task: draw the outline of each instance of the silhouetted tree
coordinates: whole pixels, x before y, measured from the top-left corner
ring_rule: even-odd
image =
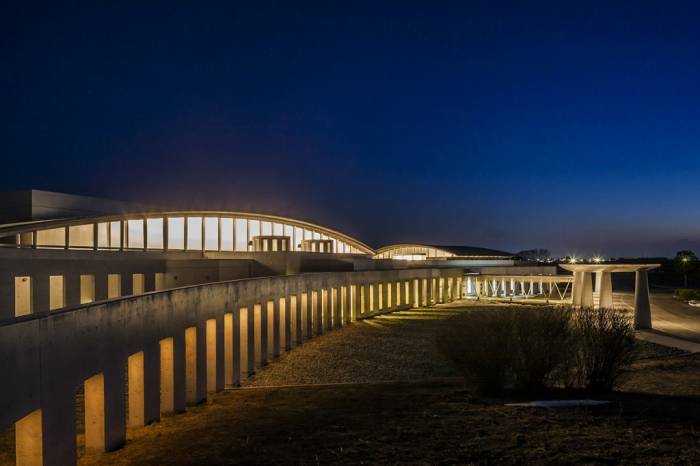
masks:
[[[683,274],[684,280],[684,288],[688,288],[688,281],[687,277],[688,273],[694,271],[698,266],[698,258],[695,253],[689,250],[681,250],[683,251],[678,251],[674,259],[674,267],[676,271]]]

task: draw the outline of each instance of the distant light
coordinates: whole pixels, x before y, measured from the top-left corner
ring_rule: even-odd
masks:
[[[569,259],[569,263],[574,264],[576,264],[578,262],[578,258],[574,257],[572,257]]]
[[[593,258],[593,262],[595,263],[599,263],[603,262],[603,258],[599,256],[597,256]]]
[[[688,262],[689,260],[690,259],[686,256],[685,255],[682,259],[683,262]]]

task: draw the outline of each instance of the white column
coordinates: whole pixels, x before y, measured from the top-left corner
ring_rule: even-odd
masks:
[[[599,295],[599,308],[613,308],[613,299],[611,277],[611,272],[597,272],[596,276],[597,288]]]
[[[648,274],[647,270],[637,270],[636,273],[635,296],[635,318],[634,325],[635,329],[652,329],[652,324],[650,306],[648,280]]]
[[[572,306],[581,306],[581,294],[583,282],[583,272],[574,271],[574,280],[572,286]]]
[[[582,272],[582,282],[580,299],[580,303],[581,307],[593,307],[593,283],[592,272]]]

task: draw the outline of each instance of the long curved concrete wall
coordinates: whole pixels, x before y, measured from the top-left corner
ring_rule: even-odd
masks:
[[[41,316],[28,316],[0,326],[0,371],[5,381],[0,386],[0,429],[15,425],[17,464],[67,465],[76,462],[75,393],[83,386],[85,405],[85,446],[89,451],[109,451],[124,445],[126,425],[135,427],[157,421],[162,414],[184,412],[187,404],[205,401],[207,394],[235,385],[279,353],[312,337],[359,319],[390,311],[455,299],[462,287],[462,269],[408,269],[402,270],[323,273],[240,280],[187,287],[84,305]]]

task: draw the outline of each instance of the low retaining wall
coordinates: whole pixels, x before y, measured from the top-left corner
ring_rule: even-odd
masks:
[[[80,387],[84,389],[85,411],[85,446],[89,451],[111,451],[119,448],[125,443],[126,427],[137,427],[160,420],[160,415],[183,412],[187,405],[205,400],[207,395],[239,384],[240,379],[251,375],[270,359],[308,339],[356,320],[380,313],[455,299],[462,288],[462,269],[407,269],[403,270],[322,273],[240,280],[192,286],[128,297],[66,309],[45,316],[31,316],[0,326],[0,371],[5,381],[0,387],[0,429],[15,425],[17,464],[68,465],[76,462],[75,394]]]

